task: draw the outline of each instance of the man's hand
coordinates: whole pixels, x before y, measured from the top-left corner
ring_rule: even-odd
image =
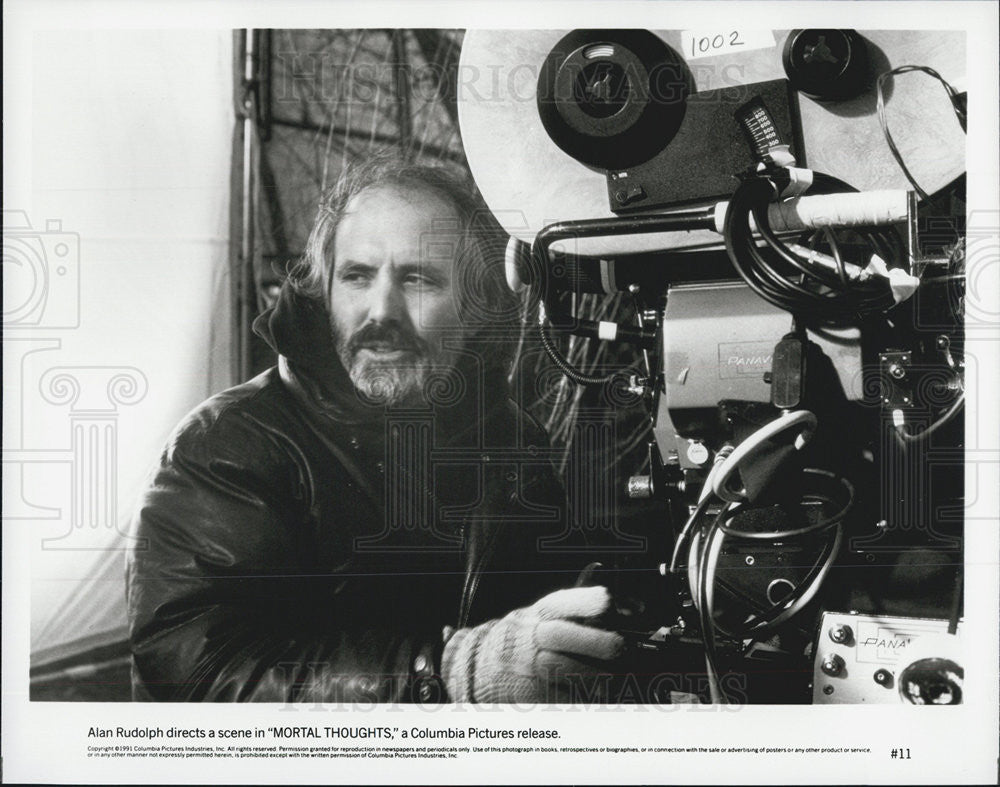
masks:
[[[442,662],[442,676],[452,701],[493,702],[544,702],[569,700],[567,689],[577,681],[591,684],[607,662],[619,658],[625,645],[621,635],[583,624],[593,622],[611,607],[611,596],[605,587],[583,587],[556,591],[544,597],[530,607],[516,610],[501,618],[455,632],[445,646]]]

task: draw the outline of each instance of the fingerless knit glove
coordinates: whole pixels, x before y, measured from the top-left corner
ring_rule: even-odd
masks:
[[[450,697],[454,702],[543,702],[568,700],[567,689],[574,679],[592,680],[608,662],[620,656],[624,646],[624,639],[616,633],[584,625],[607,611],[611,603],[610,593],[603,587],[584,587],[556,591],[542,598],[532,606],[516,610],[501,618],[470,628],[459,629],[447,640],[442,659],[442,677]]]

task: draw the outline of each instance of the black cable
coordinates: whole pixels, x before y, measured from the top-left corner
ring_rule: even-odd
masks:
[[[903,444],[914,443],[920,442],[924,440],[932,434],[953,420],[963,407],[965,399],[965,395],[963,391],[950,406],[947,411],[940,416],[937,421],[931,424],[920,432],[915,434],[909,433],[904,425],[895,426],[895,433]]]
[[[753,616],[743,624],[743,630],[739,632],[726,632],[732,639],[744,639],[762,632],[776,619],[786,611],[789,606],[795,603],[808,591],[831,556],[836,539],[832,538],[825,543],[819,555],[807,573],[798,584],[770,607],[766,612],[757,614]]]
[[[854,504],[855,494],[853,486],[847,479],[825,470],[805,467],[804,471],[838,481],[846,492],[846,500],[835,513],[807,527],[757,534],[728,527],[725,522],[746,507],[739,504],[731,504],[721,509],[707,525],[703,525],[704,515],[713,499],[710,494],[701,500],[678,536],[670,566],[672,575],[675,569],[682,544],[693,530],[701,527],[699,551],[697,558],[697,586],[693,588],[704,647],[712,700],[730,701],[719,679],[717,635],[721,634],[733,640],[742,640],[762,633],[783,615],[785,615],[808,594],[817,592],[816,584],[835,558],[842,531],[840,524]],[[709,567],[712,562],[713,542],[717,535],[753,540],[755,536],[765,537],[771,540],[798,540],[829,532],[834,527],[834,538],[828,539],[805,577],[765,612],[754,611],[738,632],[729,631],[716,621],[713,606],[710,602]],[[831,503],[837,502],[819,489],[802,498]],[[711,579],[714,587],[716,580],[713,575]]]
[[[777,273],[759,254],[750,229],[749,213],[755,203],[767,204],[774,193],[769,183],[762,179],[752,179],[741,184],[731,198],[724,222],[724,235],[727,251],[736,270],[752,290],[761,297],[788,311],[797,312],[799,302],[791,293],[801,294],[803,300],[809,295],[788,281],[787,277]]]
[[[745,508],[734,506],[729,506],[720,511],[706,531],[698,561],[698,587],[699,617],[703,630],[709,635],[705,638],[706,648],[715,647],[715,636],[719,632],[732,639],[744,639],[763,630],[800,599],[811,587],[830,559],[837,543],[836,535],[825,543],[819,555],[805,576],[798,584],[763,613],[756,613],[744,623],[741,631],[728,631],[715,622],[713,610],[707,608],[707,570],[711,541],[717,531],[736,538],[752,538],[755,534],[730,528],[723,523]],[[783,536],[772,540],[798,540],[837,528],[853,505],[855,499],[853,486],[845,479],[827,471],[810,469],[817,473],[835,478],[843,484],[848,493],[848,501],[833,515],[812,526],[795,531],[785,531],[776,534]],[[831,498],[817,491],[810,496],[821,502],[834,502]],[[787,533],[798,533],[791,537]]]
[[[536,284],[541,290],[542,302],[551,304],[552,293],[547,291],[547,272],[550,246],[559,241],[595,237],[617,237],[644,233],[686,231],[705,229],[710,230],[715,228],[714,206],[607,219],[597,219],[560,222],[548,225],[538,232],[532,245],[531,259],[536,271]],[[542,346],[553,363],[572,381],[581,385],[604,385],[612,381],[621,371],[602,376],[587,375],[576,369],[559,351],[548,332],[545,316],[540,312],[539,333]]]
[[[738,506],[729,505],[722,508],[716,515],[702,536],[702,548],[698,556],[697,572],[698,584],[697,590],[698,596],[698,607],[700,624],[703,632],[709,631],[708,639],[703,636],[709,661],[713,664],[717,654],[716,634],[720,633],[734,640],[742,639],[739,635],[722,627],[715,618],[714,611],[709,603],[708,593],[709,585],[707,577],[707,570],[709,559],[709,547],[722,520],[734,514]],[[711,643],[712,653],[708,653],[709,643]]]
[[[855,311],[884,310],[893,304],[891,292],[887,286],[879,282],[878,291],[868,294],[861,288],[848,292],[841,291],[846,311]],[[781,260],[803,271],[803,266],[785,245],[779,240],[770,227],[766,205],[759,204],[754,206],[753,212],[760,233]],[[840,286],[838,280],[834,278],[834,274],[818,269],[804,269],[804,274],[820,281],[831,288],[831,293],[824,299],[832,301],[839,294],[835,288]],[[874,240],[879,236],[873,235],[867,238],[872,245],[879,244],[879,248],[885,251],[884,247],[880,245],[883,239]],[[851,305],[856,296],[861,299],[858,303]]]
[[[723,700],[728,703],[728,698],[718,678],[719,674],[717,657],[716,624],[709,608],[708,597],[707,565],[709,560],[710,551],[709,547],[714,537],[716,521],[713,521],[703,533],[703,549],[699,557],[698,574],[698,602],[699,620],[708,667],[711,673],[708,678]]]
[[[668,573],[673,575],[678,570],[677,566],[682,549],[684,545],[689,539],[691,533],[699,522],[709,506],[712,502],[712,496],[708,495],[698,503],[696,508],[691,514],[675,541],[674,547]]]
[[[871,312],[886,311],[895,304],[890,287],[884,279],[874,277],[845,286],[843,271],[835,272],[807,266],[778,239],[769,224],[768,209],[777,189],[767,177],[757,176],[744,180],[733,195],[724,221],[724,233],[727,251],[736,270],[752,290],[761,297],[808,322],[833,322]],[[861,228],[856,230],[889,265],[902,258],[899,239],[890,228]],[[855,190],[842,181],[822,173],[814,173],[818,193]],[[751,213],[766,247],[758,248],[750,223]],[[806,283],[823,287],[818,289]]]
[[[778,541],[818,534],[836,526],[843,520],[854,504],[855,498],[855,491],[853,486],[847,479],[828,471],[816,468],[803,468],[802,472],[819,476],[823,476],[838,481],[846,491],[846,501],[836,513],[817,522],[803,527],[777,531],[760,532],[739,530],[720,523],[717,527],[728,536],[748,540],[757,540]],[[812,499],[818,502],[833,502],[829,497],[820,493],[812,493],[803,496],[803,501]]]
[[[822,570],[828,560],[836,542],[836,537],[826,542],[820,554],[806,575],[798,584],[777,602],[766,613],[759,615],[746,623],[747,629],[742,638],[749,636],[759,629],[765,629],[771,622],[784,613],[787,607],[796,602],[806,592]]]
[[[619,370],[604,376],[587,375],[579,371],[560,353],[552,339],[548,334],[545,317],[541,317],[538,326],[540,339],[544,349],[551,360],[568,379],[580,385],[594,386],[607,384],[620,374]]]
[[[844,261],[840,252],[839,245],[830,227],[823,231],[836,265],[841,285],[845,289],[849,289],[851,285],[847,275]]]

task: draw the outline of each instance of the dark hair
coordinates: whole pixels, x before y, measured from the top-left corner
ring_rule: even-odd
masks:
[[[403,190],[431,192],[441,197],[453,207],[459,219],[456,235],[456,262],[453,283],[460,317],[472,336],[488,339],[506,359],[510,348],[505,347],[518,327],[519,300],[506,285],[503,264],[507,235],[499,226],[468,177],[462,177],[443,167],[420,165],[407,162],[393,151],[383,151],[347,166],[333,186],[322,196],[315,222],[308,239],[304,256],[292,276],[292,284],[299,292],[321,300],[329,308],[329,292],[336,233],[350,200],[364,191],[381,187],[397,187]]]

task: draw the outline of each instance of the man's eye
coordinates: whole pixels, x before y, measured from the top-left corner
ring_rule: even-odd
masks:
[[[362,283],[368,280],[370,277],[362,272],[356,271],[346,271],[339,276],[340,280],[346,283]]]
[[[422,274],[412,273],[404,276],[403,283],[410,286],[429,287],[436,286],[436,280]]]

